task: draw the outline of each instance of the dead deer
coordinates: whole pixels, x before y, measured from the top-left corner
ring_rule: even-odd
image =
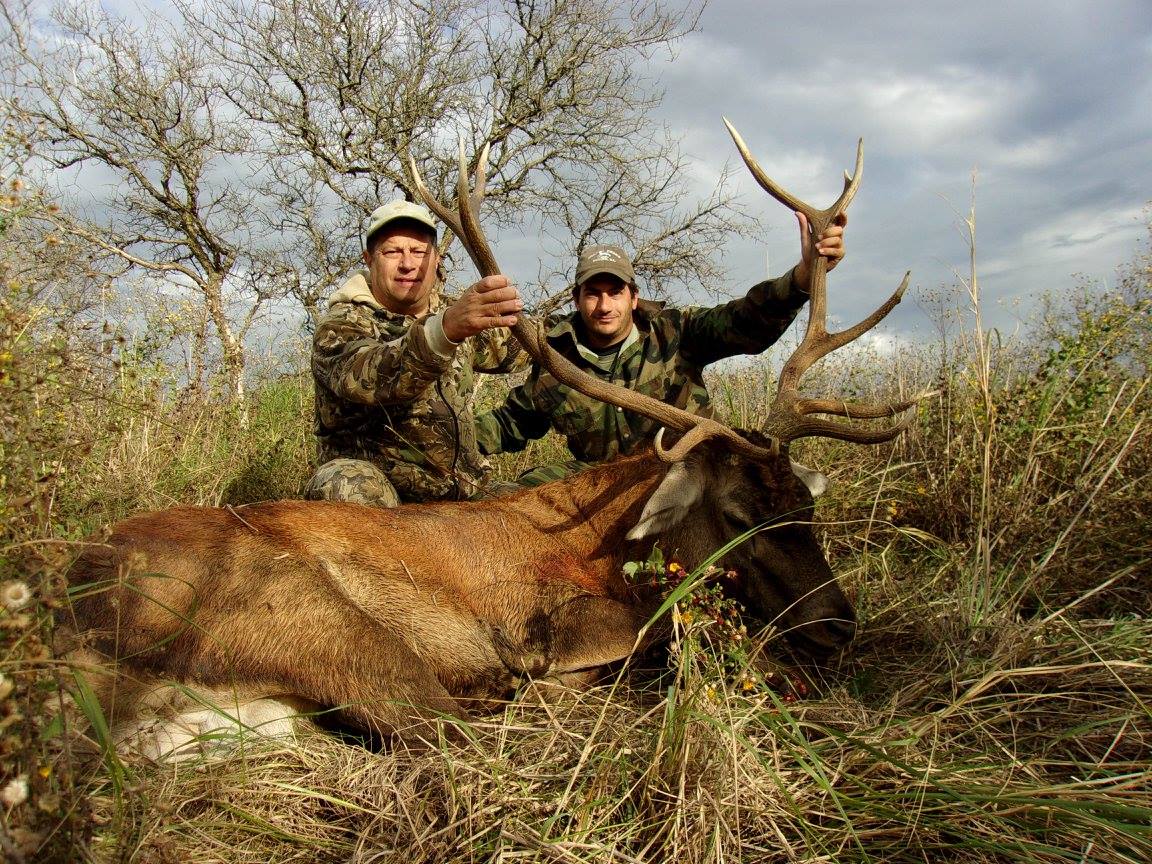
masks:
[[[179,507],[126,519],[83,552],[69,572],[73,601],[60,617],[87,645],[78,655],[102,671],[96,685],[115,738],[132,740],[153,756],[183,747],[231,713],[244,725],[284,729],[284,718],[304,710],[332,711],[352,727],[419,746],[456,727],[439,721],[490,710],[528,678],[586,685],[658,632],[647,625],[660,600],[622,575],[624,562],[645,559],[656,544],[691,568],[736,536],[751,534],[723,559],[739,576],[732,589],[757,621],[774,624],[805,652],[822,656],[842,648],[855,635],[856,617],[812,533],[813,498],[823,489],[823,476],[790,463],[786,444],[802,436],[825,435],[868,444],[892,439],[904,426],[862,429],[808,415],[875,418],[895,415],[916,401],[877,405],[800,398],[798,378],[815,360],[866,331],[898,303],[908,279],[877,312],[844,333],[827,334],[824,261],[816,255],[807,334],[785,366],[766,433],[745,433],[585,375],[549,349],[537,325],[523,320],[514,330],[526,349],[561,380],[599,398],[654,418],[683,435],[673,446],[625,458],[554,483],[486,501],[411,505],[385,510],[334,502],[277,501],[232,508]],[[462,147],[458,213],[445,208],[414,178],[427,203],[463,242],[483,276],[499,272],[475,217],[483,194],[484,154],[477,160],[475,191],[469,194]],[[732,129],[745,160],[770,195],[807,214],[815,235],[849,203],[859,181],[861,161],[834,207],[820,212],[794,199],[766,178]],[[185,710],[162,704],[163,682],[177,682]]]

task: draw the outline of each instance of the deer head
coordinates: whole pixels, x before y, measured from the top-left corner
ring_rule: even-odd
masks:
[[[787,443],[800,437],[825,436],[861,443],[879,443],[896,437],[908,421],[876,430],[811,415],[861,419],[889,418],[913,406],[923,395],[902,402],[878,404],[801,397],[799,379],[815,361],[867,332],[896,306],[908,284],[909,274],[890,298],[863,321],[837,334],[826,331],[826,261],[816,253],[811,256],[810,311],[805,337],[784,365],[764,433],[740,433],[716,421],[693,414],[585,373],[550,348],[541,325],[523,315],[512,330],[527,352],[559,381],[587,395],[649,417],[683,434],[675,445],[665,450],[660,432],[655,442],[657,455],[675,465],[648,504],[632,538],[649,536],[669,520],[689,527],[674,531],[676,545],[714,550],[732,535],[756,528],[748,513],[774,513],[770,531],[757,530],[733,553],[748,578],[741,590],[749,606],[767,620],[782,621],[793,637],[812,655],[827,653],[847,643],[855,629],[854,611],[840,590],[811,533],[812,504],[817,484],[787,458]],[[412,183],[431,210],[459,237],[482,276],[501,272],[475,216],[484,194],[487,147],[478,154],[469,193],[466,155],[461,141],[457,211],[453,211],[431,196],[411,161]],[[835,204],[821,211],[785,192],[762,171],[733,127],[725,121],[748,167],[763,188],[789,208],[805,213],[811,228],[811,243],[846,209],[858,187],[862,172],[862,144],[858,146],[856,167]],[[710,534],[699,521],[680,518],[714,485],[723,494],[708,509],[726,514]],[[721,439],[733,460],[730,465],[714,453],[702,459],[688,459],[707,439]],[[729,479],[706,483],[691,473],[696,463],[705,463]],[[725,493],[733,489],[743,490],[739,496]]]

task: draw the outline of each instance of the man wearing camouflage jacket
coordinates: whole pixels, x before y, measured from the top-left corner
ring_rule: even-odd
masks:
[[[305,498],[350,501],[378,506],[394,506],[403,502],[469,498],[484,491],[489,472],[488,462],[477,450],[471,401],[475,372],[504,373],[527,362],[507,330],[522,307],[517,291],[504,276],[489,276],[469,288],[456,302],[445,303],[437,289],[441,277],[434,222],[425,207],[397,200],[374,210],[365,233],[364,270],[356,273],[330,297],[328,310],[318,323],[313,340],[312,357],[320,467],[305,489]]]
[[[753,286],[745,297],[713,308],[692,307],[679,310],[639,299],[633,266],[625,252],[617,246],[588,246],[579,257],[573,294],[576,311],[549,329],[547,340],[558,352],[589,373],[701,415],[712,416],[713,408],[703,381],[704,366],[728,356],[761,353],[780,338],[808,298],[809,271],[807,222],[798,213],[803,253],[801,262],[785,275]],[[542,437],[551,427],[564,436],[576,461],[534,469],[518,478],[522,485],[534,485],[634,450],[654,438],[660,424],[651,419],[595,400],[557,382],[549,373],[535,364],[525,384],[513,389],[501,407],[477,418],[477,437],[482,454],[522,451],[530,440]],[[833,268],[843,255],[843,219],[823,232],[815,249]]]

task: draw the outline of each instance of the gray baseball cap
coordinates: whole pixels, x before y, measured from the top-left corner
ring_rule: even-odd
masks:
[[[413,221],[425,226],[436,236],[437,227],[429,211],[422,206],[405,200],[395,200],[376,208],[369,217],[363,235],[364,244],[366,249],[370,237],[389,223],[400,219]]]
[[[630,285],[635,285],[635,274],[631,260],[621,247],[612,245],[592,245],[585,248],[578,259],[575,283],[578,287],[596,275],[605,274],[615,276]]]

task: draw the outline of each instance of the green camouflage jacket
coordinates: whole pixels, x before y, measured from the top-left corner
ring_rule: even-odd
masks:
[[[316,431],[320,464],[336,458],[362,459],[373,463],[387,475],[405,502],[469,497],[484,485],[491,466],[477,449],[472,402],[475,372],[505,373],[525,366],[528,359],[506,328],[488,330],[454,347],[444,337],[439,315],[447,305],[436,296],[429,314],[419,319],[389,312],[374,300],[363,271],[353,276],[330,298],[328,312],[318,321],[313,340],[311,364],[315,387]]]
[[[713,410],[702,376],[704,366],[728,356],[761,353],[781,337],[809,296],[793,286],[792,273],[754,285],[745,297],[716,307],[663,308],[663,304],[642,301],[634,314],[635,336],[626,340],[610,369],[601,368],[595,355],[579,343],[580,321],[578,313],[573,313],[548,330],[548,341],[554,348],[585,371],[701,415],[712,416]],[[503,406],[477,418],[477,437],[482,454],[518,451],[553,428],[566,437],[569,449],[578,460],[594,463],[632,452],[655,435],[660,425],[649,418],[597,401],[557,382],[550,374],[534,364],[527,382],[511,391]]]

